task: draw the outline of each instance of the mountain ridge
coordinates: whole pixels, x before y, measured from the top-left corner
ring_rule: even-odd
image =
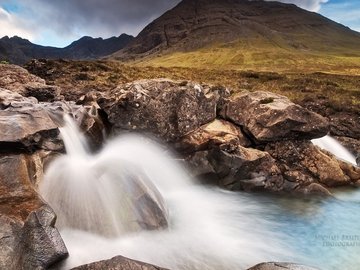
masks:
[[[233,56],[223,54],[234,54],[233,60],[226,59],[225,64],[236,68],[238,62],[259,61],[255,58],[276,58],[285,60],[289,58],[297,58],[301,61],[308,56],[324,59],[331,55],[346,57],[360,57],[360,33],[354,31],[319,14],[301,9],[295,5],[277,2],[230,0],[184,0],[175,7],[168,11],[145,27],[136,38],[125,47],[107,58],[116,60],[142,62],[149,64],[169,66],[193,66],[200,67],[207,64],[218,66],[222,59]],[[205,55],[212,51],[218,51],[215,53],[217,60]],[[201,52],[199,63],[195,61],[198,56],[192,52]],[[254,51],[253,55],[249,55],[249,51]],[[267,53],[271,57],[266,57]]]
[[[21,38],[17,36],[11,37],[5,36],[0,39],[0,61],[7,61],[16,64],[23,64],[34,58],[41,58],[54,59],[61,58],[75,60],[83,60],[96,59],[110,54],[126,46],[134,37],[126,34],[122,34],[117,37],[111,37],[106,39],[100,38],[94,38],[87,36],[85,36],[73,42],[69,45],[63,48],[60,48],[48,46],[44,46],[31,43],[29,40]]]

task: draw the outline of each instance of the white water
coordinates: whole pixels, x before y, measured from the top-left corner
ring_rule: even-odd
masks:
[[[340,159],[348,162],[356,166],[357,165],[355,156],[353,155],[335,139],[328,135],[327,136],[317,139],[312,140],[312,143],[320,147],[321,148],[326,150],[333,154]]]
[[[99,154],[91,155],[85,150],[83,140],[79,140],[77,128],[67,119],[67,126],[61,130],[67,149],[67,154],[54,161],[48,171],[40,190],[45,198],[54,209],[58,216],[58,226],[71,256],[63,266],[65,270],[78,265],[121,255],[174,269],[243,269],[263,261],[294,258],[289,247],[281,243],[287,236],[279,231],[268,229],[276,227],[275,222],[261,217],[263,205],[249,196],[237,197],[238,194],[199,186],[192,181],[181,167],[174,162],[170,155],[159,146],[147,139],[137,136],[124,136],[109,143]],[[148,192],[156,198],[163,211],[168,211],[169,228],[150,232],[129,226],[136,215],[137,206],[132,204],[130,188],[132,181],[128,169],[130,173],[143,172],[150,181],[142,182]]]
[[[324,246],[323,237],[344,236],[358,236],[360,202],[357,190],[341,191],[341,200],[328,199],[314,200],[286,197],[235,193],[197,185],[173,159],[165,150],[147,139],[137,136],[124,136],[108,143],[100,153],[93,155],[86,150],[84,139],[68,118],[67,125],[61,130],[67,150],[67,154],[54,161],[47,172],[41,187],[41,192],[58,214],[58,227],[69,251],[70,256],[61,267],[65,269],[87,263],[121,255],[172,269],[211,270],[244,269],[264,261],[291,261],[316,266],[322,269],[335,270],[340,269],[357,270],[359,263],[360,242],[348,247]],[[165,213],[169,224],[169,228],[150,231],[144,230],[138,224],[139,218],[148,219],[158,213],[149,211],[145,216],[138,213],[138,195],[131,187],[140,180],[134,176],[141,175],[141,189],[146,190]],[[326,150],[338,151],[332,146]]]

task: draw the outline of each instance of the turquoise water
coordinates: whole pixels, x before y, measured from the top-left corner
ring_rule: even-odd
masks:
[[[355,270],[360,270],[360,190],[354,189],[348,189],[334,192],[336,198],[298,198],[270,196],[256,196],[258,202],[262,203],[266,206],[262,215],[263,218],[273,221],[275,225],[269,229],[275,231],[279,230],[285,235],[282,241],[287,244],[298,257],[297,262],[318,267],[322,269],[336,270],[340,269]]]

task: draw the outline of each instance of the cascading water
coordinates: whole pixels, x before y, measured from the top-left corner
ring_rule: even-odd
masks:
[[[312,140],[313,143],[321,148],[326,150],[335,155],[335,156],[356,166],[357,165],[355,156],[353,155],[335,139],[328,135],[327,136],[317,139]]]
[[[340,269],[356,270],[360,262],[358,255],[360,251],[360,244],[348,248],[331,246],[335,236],[357,236],[358,230],[360,205],[358,201],[343,201],[332,199],[306,199],[255,194],[236,193],[197,185],[163,148],[147,139],[137,136],[123,136],[107,144],[100,153],[92,155],[84,147],[84,139],[68,118],[67,123],[61,131],[67,150],[67,154],[54,161],[49,168],[41,187],[42,194],[58,214],[58,221],[57,225],[71,255],[62,267],[66,269],[82,264],[109,258],[117,255],[121,255],[176,270],[198,269],[207,270],[246,269],[251,266],[264,261],[292,261],[331,270]],[[164,229],[148,230],[160,227]]]

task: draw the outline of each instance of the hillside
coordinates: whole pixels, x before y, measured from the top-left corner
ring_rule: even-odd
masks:
[[[336,68],[349,71],[356,70],[360,67],[360,33],[351,30],[344,26],[315,13],[304,10],[294,5],[275,2],[236,0],[183,0],[180,4],[151,23],[126,47],[110,56],[110,59],[115,59],[123,61],[135,61],[141,64],[172,67],[171,66],[209,68],[218,67],[234,69],[280,70],[289,70],[294,67],[310,67],[315,64],[325,71]]]
[[[7,37],[7,36],[0,39],[0,61],[6,61],[17,64],[23,64],[34,58],[40,58],[55,59],[60,58],[77,60],[82,59],[96,59],[108,55],[125,47],[134,37],[124,34],[123,34],[118,37],[112,37],[108,39],[84,37],[76,41],[64,48],[47,47],[34,44],[27,40],[16,36],[11,38]]]

